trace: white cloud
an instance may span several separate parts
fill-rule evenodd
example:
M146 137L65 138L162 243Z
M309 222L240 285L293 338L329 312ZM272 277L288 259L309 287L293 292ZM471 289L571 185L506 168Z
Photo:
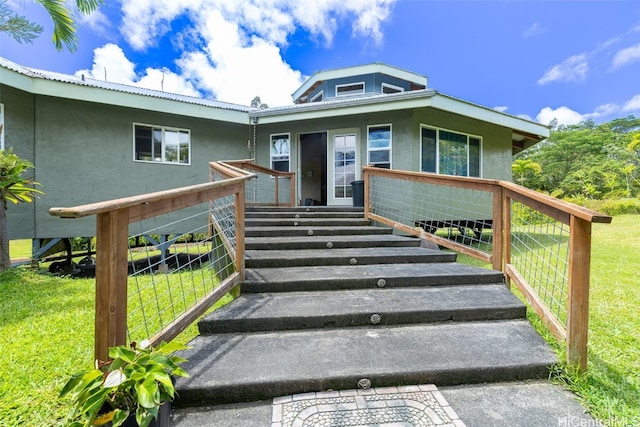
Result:
M570 125L579 123L585 119L583 115L565 106L554 109L547 107L543 107L536 117L537 121L546 125L550 124L553 120L557 120L559 124Z
M640 44L636 44L636 45L623 49L617 52L614 57L612 61L612 68L616 69L633 62L640 61Z
M558 108L554 109L547 107L542 108L536 118L537 121L544 124L549 124L552 120L556 119L559 124L569 125L579 123L585 120L598 120L600 121L612 119L623 114L636 113L640 112L640 94L638 94L622 104L611 103L603 104L595 108L594 112L582 114L573 110L566 106L562 106Z
M528 38L528 37L532 37L536 35L544 33L546 29L540 26L538 22L534 22L532 25L523 32L523 37Z
M508 109L508 107L506 106L494 106L493 109L500 112L506 112Z
M141 87L149 89L192 96L200 96L199 92L195 89L191 83L182 77L165 68L159 69L147 68L142 76L138 76L135 70L135 64L130 61L119 46L110 43L94 50L94 58L92 68L85 70L80 70L75 73L77 76L84 75L90 78L117 83Z
M622 111L626 113L636 112L640 112L640 94L637 94L624 104L622 108Z
M544 85L555 81L582 82L586 79L589 70L589 66L586 53L572 56L561 63L554 66L547 71L537 82L540 85Z
M302 74L288 65L282 58L281 49L287 46L289 37L300 29L306 30L313 38L330 47L335 33L341 23L350 22L354 36L379 44L383 42L382 23L388 18L395 0L243 0L122 0L123 21L120 32L134 49L143 50L156 44L159 38L170 33L172 42L184 50L177 62L186 81L190 81L219 100L247 105L256 95L271 106L291 104L290 94L302 83ZM178 29L170 28L176 18L190 22Z

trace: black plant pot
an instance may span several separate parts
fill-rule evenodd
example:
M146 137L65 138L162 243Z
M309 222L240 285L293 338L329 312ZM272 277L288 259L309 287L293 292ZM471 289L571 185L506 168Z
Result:
M166 402L159 408L158 418L151 421L149 427L170 427L171 407L171 402ZM124 427L138 427L135 416L135 412L129 415L129 416L121 426Z

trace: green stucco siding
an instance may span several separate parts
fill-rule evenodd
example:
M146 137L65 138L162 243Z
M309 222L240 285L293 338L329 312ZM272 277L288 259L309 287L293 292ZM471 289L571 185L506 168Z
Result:
M38 171L38 180L42 183L47 194L36 202L36 237L95 236L95 218L65 220L48 215L50 207L68 207L201 183L208 181L208 161L243 158L247 155L247 126L154 112L40 96L35 99L35 161ZM139 123L188 129L191 133L191 165L181 165L135 162L133 158L133 123Z

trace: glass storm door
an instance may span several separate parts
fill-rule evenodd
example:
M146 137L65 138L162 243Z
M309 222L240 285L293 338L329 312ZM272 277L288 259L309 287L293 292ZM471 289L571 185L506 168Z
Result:
M345 133L343 134L334 134L331 139L330 154L331 161L332 181L330 188L330 199L328 203L338 205L348 205L352 203L352 188L351 183L359 178L360 174L359 160L357 153L357 133Z

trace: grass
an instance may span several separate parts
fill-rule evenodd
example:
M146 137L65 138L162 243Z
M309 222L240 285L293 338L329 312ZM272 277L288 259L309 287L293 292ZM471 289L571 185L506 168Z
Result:
M9 426L26 425L41 426L62 425L68 407L57 399L58 392L70 374L92 364L93 308L93 280L62 278L34 272L25 267L0 274L0 346L3 350L0 371L0 424ZM612 427L640 425L640 318L637 313L640 302L640 286L637 281L640 249L640 215L615 216L612 224L595 224L593 231L589 361L587 374L577 374L561 364L554 368L553 379L564 384L576 393L593 415ZM534 325L558 352L560 360L564 360L563 349L544 328L531 311L529 317ZM177 339L185 343L197 334L193 325ZM480 262L459 255L459 261L485 266Z
M14 240L10 241L10 246L9 246L11 258L12 260L23 259L30 259L32 254L32 243L31 239L25 239L21 240Z
M637 314L640 303L640 286L638 279L640 260L640 215L622 215L614 217L612 224L593 224L590 300L588 371L584 374L576 373L562 363L554 368L553 380L563 383L571 390L575 392L593 415L609 426L640 426L640 318ZM561 361L565 360L564 349L545 328L532 310L528 310L528 317L536 328L555 349ZM484 267L489 265L470 257L458 254L458 260L462 263Z
M0 426L62 426L69 409L66 402L58 400L58 395L62 387L71 374L93 365L94 279L76 279L54 276L47 273L33 271L26 267L19 267L0 274L0 347L2 351L0 362ZM194 323L176 339L186 343L198 334ZM220 303L228 302L231 298L225 297Z

